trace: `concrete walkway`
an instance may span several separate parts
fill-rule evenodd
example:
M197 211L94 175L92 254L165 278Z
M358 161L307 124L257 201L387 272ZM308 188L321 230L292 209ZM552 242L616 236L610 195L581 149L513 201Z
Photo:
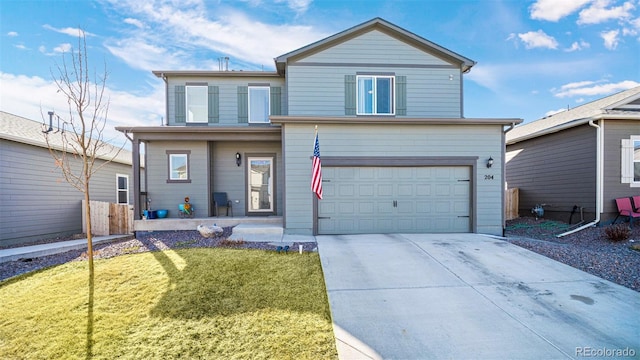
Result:
M476 234L443 235L431 234L396 235L316 236L326 283L340 359L568 359L595 356L621 358L626 354L632 358L640 358L640 293L604 280L501 240Z
M87 239L79 239L77 240L72 240L36 245L5 249L0 249L0 263L22 259L39 257L75 250L87 249ZM110 235L108 236L94 236L92 241L94 245L102 243L115 241L124 238L131 236L132 235Z

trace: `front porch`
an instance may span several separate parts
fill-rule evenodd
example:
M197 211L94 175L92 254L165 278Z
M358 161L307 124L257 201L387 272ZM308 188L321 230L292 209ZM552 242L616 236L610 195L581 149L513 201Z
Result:
M233 226L233 232L229 239L234 240L269 242L283 242L287 243L302 242L315 242L315 237L310 235L296 235L284 234L283 223L283 218L279 216L251 217L222 217L168 218L139 220L134 221L134 232L157 231L167 231L196 230L198 225L217 225L223 227Z

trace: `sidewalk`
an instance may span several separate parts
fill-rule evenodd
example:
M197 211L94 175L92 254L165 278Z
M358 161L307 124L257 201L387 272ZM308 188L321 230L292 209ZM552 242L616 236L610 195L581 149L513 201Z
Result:
M74 250L81 250L87 248L87 239L79 239L77 240L73 240L43 244L21 247L0 250L0 263L18 260L20 259L33 258L56 254ZM106 236L93 236L93 245L110 242L131 236L132 235L110 235Z

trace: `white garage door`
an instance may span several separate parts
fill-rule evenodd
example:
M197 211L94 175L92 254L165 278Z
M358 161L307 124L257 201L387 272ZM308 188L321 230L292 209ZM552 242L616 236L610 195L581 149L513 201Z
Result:
M318 201L318 234L395 233L423 233L470 232L470 167L465 166L433 167L323 167L323 179L324 199Z

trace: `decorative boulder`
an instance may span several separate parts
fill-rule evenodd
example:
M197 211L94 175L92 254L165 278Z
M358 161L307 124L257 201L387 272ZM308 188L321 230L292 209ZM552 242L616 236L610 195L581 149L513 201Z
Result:
M197 226L197 229L202 236L208 238L210 237L222 235L223 231L224 231L222 227L215 225L209 226L201 224Z

